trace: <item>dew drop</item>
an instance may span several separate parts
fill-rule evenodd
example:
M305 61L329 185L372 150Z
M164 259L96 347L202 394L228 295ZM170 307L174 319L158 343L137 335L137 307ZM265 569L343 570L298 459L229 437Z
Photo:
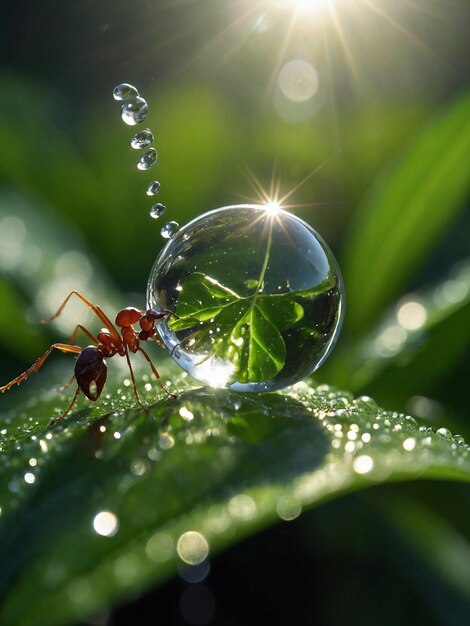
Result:
M118 101L122 101L132 99L139 97L139 93L137 89L133 86L127 83L122 83L113 88L113 95L114 99Z
M159 191L161 186L159 181L152 181L148 186L146 192L147 196L152 196L156 195Z
M179 228L179 224L175 221L171 221L164 225L160 231L161 236L166 239L170 239L177 233Z
M137 132L132 138L130 143L132 148L137 150L144 148L148 146L153 142L154 138L153 133L148 129L144 129L144 130Z
M151 148L141 155L137 163L137 168L142 171L146 171L156 164L157 160L157 154L155 148Z
M148 105L145 99L140 97L136 97L135 99L129 101L122 105L121 110L121 116L123 121L128 125L133 126L143 122L146 118L148 113Z
M156 219L163 215L165 211L166 207L164 204L160 203L155 203L150 210L150 216L155 219Z
M266 207L255 205L239 205L214 210L200 216L177 231L171 222L162 228L161 235L170 240L157 258L149 279L147 294L148 308L171 310L177 315L183 310L194 309L195 315L188 318L187 324L178 322L177 331L171 318L158 324L158 332L174 360L185 370L197 379L213 387L223 387L241 391L271 391L295 384L316 370L330 354L340 330L343 313L343 289L339 269L331 251L311 227L295 216L279 209L275 215ZM354 404L363 413L375 413L378 405L364 398ZM229 304L222 315L215 302ZM245 306L248 301L257 305L249 308L249 315ZM217 313L209 316L204 311L215 309Z

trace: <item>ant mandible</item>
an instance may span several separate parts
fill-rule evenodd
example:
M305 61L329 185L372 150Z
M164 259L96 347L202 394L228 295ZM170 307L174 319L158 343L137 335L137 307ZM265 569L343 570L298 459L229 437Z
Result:
M117 355L125 357L130 371L135 397L140 406L147 412L147 408L140 400L130 359L129 352L135 353L141 352L149 364L162 389L173 399L177 397L165 387L158 372L146 351L140 346L140 342L152 339L160 345L165 347L156 337L155 324L175 314L166 310L160 312L150 309L144 312L133 307L127 307L118 312L114 325L99 306L95 305L77 291L71 291L57 311L50 319L42 320L43 324L49 323L59 316L73 295L77 296L100 320L105 325L95 338L81 323L76 326L70 338L70 344L55 343L27 370L5 385L0 387L2 393L27 379L31 373L37 372L54 349L79 355L75 364L74 375L62 388L68 387L75 379L77 383L76 392L69 406L61 416L51 421L50 426L61 420L69 413L77 401L81 390L89 400L94 402L99 399L107 377L107 367L105 359ZM82 331L94 344L83 349L73 344L78 331ZM139 333L132 327L138 323L141 329Z

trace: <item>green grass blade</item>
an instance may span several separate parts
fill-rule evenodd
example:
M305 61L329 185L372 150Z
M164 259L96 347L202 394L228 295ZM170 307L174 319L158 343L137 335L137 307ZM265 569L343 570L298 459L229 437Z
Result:
M356 330L362 329L375 318L380 309L402 290L410 276L462 206L470 181L470 97L467 93L448 107L432 122L409 148L392 170L387 172L377 181L357 214L343 262L343 268L349 303L348 312L349 324Z

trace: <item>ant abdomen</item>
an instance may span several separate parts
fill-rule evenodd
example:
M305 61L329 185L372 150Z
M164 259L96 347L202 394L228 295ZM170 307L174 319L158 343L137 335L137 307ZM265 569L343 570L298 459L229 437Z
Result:
M78 385L83 392L90 400L95 401L99 398L107 378L107 367L102 353L94 346L88 346L82 350L77 359L75 365L75 375Z

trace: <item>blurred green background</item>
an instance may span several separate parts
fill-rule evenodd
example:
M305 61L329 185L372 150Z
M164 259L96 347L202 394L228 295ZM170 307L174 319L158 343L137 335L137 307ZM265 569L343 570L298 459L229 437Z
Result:
M250 171L267 191L276 180L292 211L310 223L326 239L341 264L347 295L346 323L336 350L314 379L374 397L383 407L412 414L428 426L444 426L469 438L468 401L470 322L469 208L470 106L468 75L470 7L467 0L224 0L35 2L29 1L0 6L0 318L1 380L10 380L56 337L87 317L78 306L53 329L40 327L33 322L52 313L70 289L78 289L104 306L143 305L148 274L163 242L158 231L168 218L183 224L209 209L257 198ZM470 494L463 487L428 485L390 486L347 498L306 515L292 525L268 530L215 559L208 583L218 608L212 623L331 624L460 624L469 623L468 519ZM136 85L151 107L146 125L155 133L159 163L145 174L135 168L138 153L128 146L134 129L123 125L111 88L123 80ZM177 580L109 618L109 624L126 624L152 610L175 623L188 623L177 607L189 583ZM154 222L148 215L152 202L144 191L154 176L163 184L158 199L168 206L165 216ZM294 613L283 613L284 602Z

